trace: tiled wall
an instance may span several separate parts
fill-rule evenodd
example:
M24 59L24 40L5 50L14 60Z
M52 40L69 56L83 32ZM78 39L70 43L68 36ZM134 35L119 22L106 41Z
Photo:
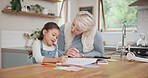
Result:
M26 42L25 38L23 36L24 33L31 33L28 31L2 31L2 48L13 47L24 47Z
M138 10L138 31L144 33L146 37L146 41L148 42L148 8L146 9L142 9Z
M104 42L105 40L105 45L116 45L120 42L122 42L122 33L120 32L102 32L101 35L102 33L102 38ZM135 43L138 39L139 33L129 32L127 32L126 35L125 42L129 43L133 43L134 42Z
M0 70L2 65L1 64L2 55L1 57L1 44L2 46L1 42L2 44L1 37L1 29L0 30ZM0 27L1 28L1 26Z

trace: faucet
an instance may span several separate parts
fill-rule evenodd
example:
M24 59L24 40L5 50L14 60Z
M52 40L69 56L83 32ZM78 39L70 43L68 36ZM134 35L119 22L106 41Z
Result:
M123 24L122 29L122 43L121 52L120 56L122 57L125 51L125 44L126 32L126 25L125 24L126 20Z

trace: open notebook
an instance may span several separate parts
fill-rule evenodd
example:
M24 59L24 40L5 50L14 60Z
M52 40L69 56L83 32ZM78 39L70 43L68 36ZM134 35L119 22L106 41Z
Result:
M76 65L83 66L94 63L96 62L97 58L68 58L68 60L64 63L62 64L67 64Z

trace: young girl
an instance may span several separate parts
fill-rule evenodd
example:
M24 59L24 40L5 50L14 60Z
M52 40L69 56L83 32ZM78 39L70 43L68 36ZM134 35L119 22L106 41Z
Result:
M38 40L35 41L32 47L33 55L33 63L37 63L50 62L65 62L67 60L67 56L63 56L63 54L59 52L57 47L56 42L60 33L60 29L56 23L52 22L49 22L45 24L40 33L40 37L39 35ZM62 57L58 57L58 55L60 56Z

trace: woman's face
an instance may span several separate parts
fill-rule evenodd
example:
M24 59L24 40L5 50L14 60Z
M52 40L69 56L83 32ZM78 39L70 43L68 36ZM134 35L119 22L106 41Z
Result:
M82 30L81 30L76 26L74 22L73 21L71 28L71 33L74 35L78 35L82 33Z
M44 34L43 41L47 46L52 46L57 40L59 36L60 32L58 29L49 29L51 30L46 31L48 30L44 30L43 33Z

